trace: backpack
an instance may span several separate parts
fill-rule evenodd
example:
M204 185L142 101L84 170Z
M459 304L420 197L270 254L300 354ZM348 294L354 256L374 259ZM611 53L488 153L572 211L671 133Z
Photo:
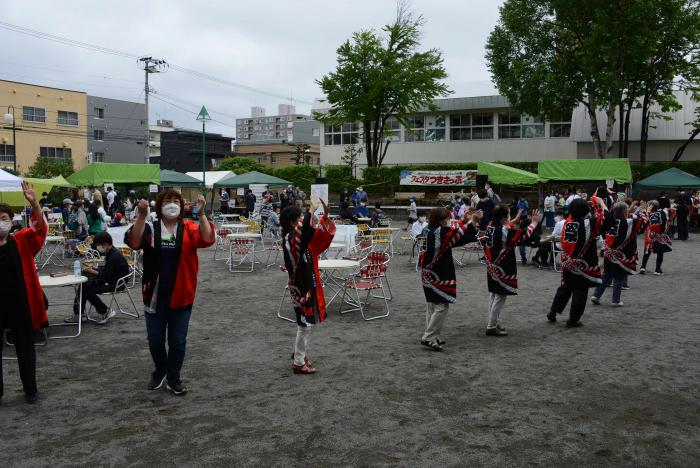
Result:
M71 211L67 221L66 226L69 230L76 232L80 226L79 227L78 218L78 213L75 211Z

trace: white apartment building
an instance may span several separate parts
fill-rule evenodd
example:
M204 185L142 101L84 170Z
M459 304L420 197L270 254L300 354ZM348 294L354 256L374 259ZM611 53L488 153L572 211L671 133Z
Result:
M434 101L437 110L425 110L409 117L407 128L393 118L386 123L391 132L386 138L391 141L383 164L454 163L484 161L520 162L559 159L590 158L594 156L588 115L582 105L552 122L514 112L504 96L491 96L439 99ZM679 101L684 105L680 111L670 114L671 120L655 120L650 133L647 154L647 161L671 160L676 149L687 139L696 104L688 95L678 94ZM341 164L345 145L362 143L361 123L347 123L335 126L321 124L321 164ZM631 138L628 157L634 162L639 160L639 139L641 124L640 111L634 111L631 120ZM689 145L682 160L700 159L700 142ZM318 99L311 111L322 113L328 109L328 103ZM606 121L605 116L599 112L599 126L604 135ZM616 143L609 155L613 157L617 155ZM614 129L617 138L617 122Z
M293 132L294 122L301 122L311 120L308 115L300 114L296 114L294 105L280 104L279 109L280 114L271 116L265 116L265 109L258 107L251 108L251 117L247 118L236 119L236 138L238 142L245 143L285 143L289 141L293 141Z

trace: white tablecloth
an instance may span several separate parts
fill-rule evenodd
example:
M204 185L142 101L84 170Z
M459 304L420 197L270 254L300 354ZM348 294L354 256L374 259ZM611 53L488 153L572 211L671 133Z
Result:
M336 225L336 233L333 240L335 242L339 242L345 244L346 248L346 252L349 253L351 247L355 246L355 238L358 233L358 229L356 225Z

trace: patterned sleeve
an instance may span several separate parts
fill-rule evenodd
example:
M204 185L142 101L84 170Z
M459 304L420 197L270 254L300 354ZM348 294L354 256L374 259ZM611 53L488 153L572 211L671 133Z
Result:
M318 224L312 228L314 232L308 247L312 254L319 255L328 249L334 237L336 230L335 224L329 219L322 215Z

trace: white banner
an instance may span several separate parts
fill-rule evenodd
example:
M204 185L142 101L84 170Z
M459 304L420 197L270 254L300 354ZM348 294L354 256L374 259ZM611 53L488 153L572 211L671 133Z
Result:
M465 186L474 184L468 182L476 180L477 170L410 170L402 170L400 174L400 185L442 186Z

